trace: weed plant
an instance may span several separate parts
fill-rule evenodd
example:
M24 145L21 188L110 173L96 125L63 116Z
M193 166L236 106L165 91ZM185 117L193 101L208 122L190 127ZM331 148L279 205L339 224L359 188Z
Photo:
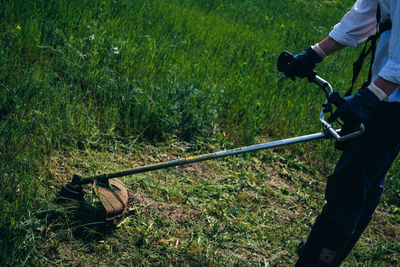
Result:
M319 89L303 80L289 81L276 71L277 58L283 49L299 52L324 37L354 1L325 1L285 0L274 1L242 0L215 1L207 0L116 0L66 0L35 1L31 0L2 0L0 4L0 168L1 184L0 201L1 217L0 221L1 263L21 263L21 251L28 251L35 231L39 226L31 212L49 209L40 188L61 184L46 168L50 158L55 152L91 149L99 151L113 151L117 142L132 147L140 141L153 142L167 141L173 138L194 143L197 139L216 140L225 144L250 144L260 135L275 139L321 131L317 118L324 97ZM333 84L341 93L349 85L351 64L358 51L354 48L330 57L318 67L319 74ZM310 154L319 167L333 162L337 155L327 143L293 147L294 153ZM386 202L399 205L400 185L398 170L400 165L396 163L389 176Z

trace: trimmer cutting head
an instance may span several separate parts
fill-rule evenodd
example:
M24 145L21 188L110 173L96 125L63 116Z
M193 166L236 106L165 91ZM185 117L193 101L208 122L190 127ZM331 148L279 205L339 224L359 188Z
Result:
M95 177L99 180L94 179L94 176L89 178L83 178L82 176L75 174L71 182L63 185L61 189L58 193L58 201L65 202L69 200L74 200L79 202L80 208L78 212L85 217L92 214L91 218L85 218L85 220L93 220L93 222L103 222L107 226L115 226L126 210L128 203L128 193L124 184L120 179L116 178L109 179L107 178L100 179L99 176ZM86 184L96 198L84 198L85 192L82 187ZM91 213L87 209L89 206Z
M81 182L80 184L81 176L77 175L73 175L73 179L70 183L64 184L59 192L58 191L58 196L62 199L70 199L78 201L83 201L84 199L84 192Z

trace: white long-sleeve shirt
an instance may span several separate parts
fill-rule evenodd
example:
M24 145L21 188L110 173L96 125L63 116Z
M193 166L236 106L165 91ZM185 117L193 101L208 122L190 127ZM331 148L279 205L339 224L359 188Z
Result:
M378 1L381 9L381 23L390 20L392 23L392 29L385 32L381 35L377 48L375 59L372 71L372 81L376 80L379 76L386 80L400 84L400 0L357 0L352 8L333 29L328 35L339 43L348 46L354 47L358 44L364 41L371 35L376 34L377 24L376 19L377 7ZM389 95L386 101L391 102L400 102L400 87L396 91Z

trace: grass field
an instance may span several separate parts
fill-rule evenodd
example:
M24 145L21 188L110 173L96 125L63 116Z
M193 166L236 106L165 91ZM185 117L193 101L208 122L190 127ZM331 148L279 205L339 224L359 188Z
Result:
M322 131L317 119L324 96L318 88L304 80L289 81L276 71L277 58L283 49L299 52L323 38L354 1L258 0L157 0L67 0L2 0L0 4L0 165L1 186L0 197L0 265L7 265L192 265L242 265L291 266L296 259L295 250L298 241L305 237L323 202L324 182L338 156L330 141L322 141L124 178L130 193L130 204L127 214L115 230L104 232L101 227L76 222L72 208L54 203L56 191L77 172L90 175L248 144ZM400 221L400 190L399 163L397 162L388 175L388 186L377 217L347 262L351 266L395 266L400 264L400 239L398 228ZM342 93L350 85L352 61L357 57L358 49L346 49L328 59L318 67L318 73Z

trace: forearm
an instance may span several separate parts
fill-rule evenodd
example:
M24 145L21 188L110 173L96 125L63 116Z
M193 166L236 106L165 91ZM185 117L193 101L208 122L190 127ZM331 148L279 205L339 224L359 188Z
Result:
M380 77L378 77L374 82L375 85L379 88L388 96L398 88L400 87L400 85L386 80Z
M339 43L329 36L327 37L319 43L318 44L319 47L323 50L327 57L328 56L342 49L346 46Z

